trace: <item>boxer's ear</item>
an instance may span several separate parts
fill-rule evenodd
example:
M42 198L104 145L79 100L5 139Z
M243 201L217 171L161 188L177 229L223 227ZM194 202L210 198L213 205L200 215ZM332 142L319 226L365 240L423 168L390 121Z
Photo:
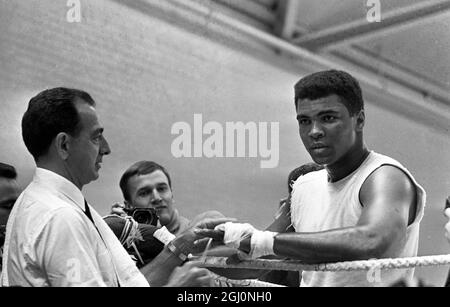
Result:
M365 125L365 112L366 111L362 110L356 115L356 129L358 132L362 132Z

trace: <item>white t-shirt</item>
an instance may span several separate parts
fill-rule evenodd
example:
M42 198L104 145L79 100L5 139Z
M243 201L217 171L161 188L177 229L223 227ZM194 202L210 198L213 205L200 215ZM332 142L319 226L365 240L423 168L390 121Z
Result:
M417 210L415 220L407 229L407 239L404 246L397 255L398 258L411 257L417 256L419 237L419 226L423 217L426 198L426 194L423 188L418 184L410 173L398 162L386 156L371 152L369 156L357 170L342 180L332 183L328 182L328 175L326 170L310 173L301 177L294 183L291 204L291 219L296 232L302 233L321 232L336 229L356 226L362 212L362 206L359 200L359 193L363 184L372 173L383 165L393 165L404 171L409 176L416 186L417 192ZM308 287L338 287L342 286L369 287L387 285L401 278L413 279L414 269L396 270L382 271L381 274L366 272L303 272L301 286Z
M136 286L149 287L148 282L138 269L109 227L92 207L90 209L95 226L84 212L85 206L84 198L80 190L68 180L50 171L38 168L32 182L20 196L13 209L8 222L4 247L3 270L0 286L43 287L92 286L97 287L125 287Z

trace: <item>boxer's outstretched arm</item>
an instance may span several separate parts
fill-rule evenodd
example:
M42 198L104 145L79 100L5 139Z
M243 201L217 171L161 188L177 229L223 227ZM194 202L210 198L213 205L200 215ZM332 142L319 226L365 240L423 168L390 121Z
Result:
M279 232L290 232L294 231L292 226L290 214L290 200L281 206L277 213L274 221L267 229L268 231ZM247 279L257 279L262 277L271 271L257 270L235 269L209 269L219 275L226 277L230 279L240 280ZM265 257L268 258L275 258L273 257Z

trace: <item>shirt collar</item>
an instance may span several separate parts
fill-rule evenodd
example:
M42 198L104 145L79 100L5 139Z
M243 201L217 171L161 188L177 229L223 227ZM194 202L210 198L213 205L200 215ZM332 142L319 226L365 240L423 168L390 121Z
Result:
M33 181L41 185L46 186L46 188L55 192L62 194L68 198L84 211L85 205L85 199L81 191L71 182L65 178L53 172L46 169L41 168L37 168Z

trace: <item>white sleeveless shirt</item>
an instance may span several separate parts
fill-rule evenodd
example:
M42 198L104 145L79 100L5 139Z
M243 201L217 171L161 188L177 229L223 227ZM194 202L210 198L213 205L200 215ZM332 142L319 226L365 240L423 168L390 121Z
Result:
M415 184L417 192L417 209L414 222L407 229L407 237L405 245L397 257L400 258L417 256L419 239L419 226L424 214L426 195L425 191L416 181L408 170L395 160L383 155L371 152L368 157L358 169L344 179L334 183L328 182L328 175L326 170L310 173L301 177L294 183L291 202L291 220L296 232L301 233L319 232L342 228L352 227L356 225L362 213L362 206L359 199L359 193L363 184L372 173L382 166L389 165L397 167L405 172ZM303 272L301 287L366 287L385 286L401 278L412 279L414 274L414 269L406 270L384 270L380 273L376 272Z

